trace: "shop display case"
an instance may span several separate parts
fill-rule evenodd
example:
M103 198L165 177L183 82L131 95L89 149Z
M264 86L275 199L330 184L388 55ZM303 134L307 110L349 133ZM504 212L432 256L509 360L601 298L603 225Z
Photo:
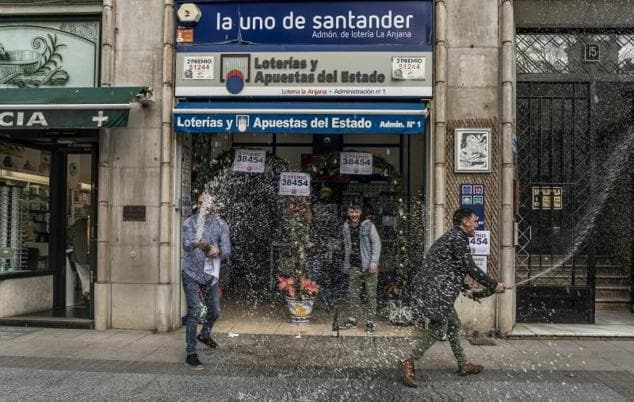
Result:
M49 224L49 194L48 177L0 169L0 274L23 271L30 271L46 269L47 265Z

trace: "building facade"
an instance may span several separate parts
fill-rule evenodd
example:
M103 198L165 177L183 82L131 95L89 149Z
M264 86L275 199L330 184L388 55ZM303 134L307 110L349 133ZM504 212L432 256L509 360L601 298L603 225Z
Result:
M312 195L326 187L336 195L338 208L353 196L372 206L387 239L404 197L409 208L419 209L426 247L449 227L452 211L463 205L478 210L481 233L473 242L479 261L493 277L508 284L524 281L556 265L560 268L480 304L460 299L456 305L468 328L508 334L517 321L559 321L572 316L576 322L593 322L595 307L631 308L632 240L621 223L631 219L631 160L616 172L601 169L632 154L612 156L611 149L629 149L632 133L632 1L616 0L601 8L588 1L577 2L517 0L462 2L451 0L382 2L320 2L320 9L284 2L276 13L264 2L110 0L53 2L46 5L0 1L0 43L9 57L0 60L0 158L7 159L0 179L7 203L0 277L0 316L4 322L43 310L84 306L81 324L99 329L128 328L167 331L179 328L184 305L180 288L180 226L203 179L214 176L209 167L240 151L259 149L271 160L286 161L288 170L300 173L315 168L332 174L329 159L347 152L383 168L364 177L353 172L344 182L329 174L310 174ZM74 112L62 124L30 104ZM19 62L45 49L43 62L30 72ZM28 235L11 243L11 236L26 218ZM265 287L270 273L267 265L251 285ZM81 286L82 267L88 267L88 293ZM578 219L592 219L589 232L576 225ZM87 93L58 93L54 91L80 87ZM24 202L28 216L11 216ZM607 205L587 215L591 205ZM271 126L254 125L255 121L273 121ZM68 257L69 244L76 256Z

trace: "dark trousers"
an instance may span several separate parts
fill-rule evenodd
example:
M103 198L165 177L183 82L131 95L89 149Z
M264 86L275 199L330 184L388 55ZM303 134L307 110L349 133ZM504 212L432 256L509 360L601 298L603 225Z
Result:
M199 283L184 273L182 274L182 280L187 302L186 331L186 351L187 355L196 353L197 338L196 340L197 327L201 314L201 304L204 303L206 307L206 315L204 319L201 334L203 338L209 337L213 325L218 318L220 313L220 305L218 283L212 285L211 282L204 284Z
M458 367L462 367L466 362L466 357L463 349L460 343L460 333L461 323L454 308L452 306L447 323L442 323L430 322L428 329L424 331L413 350L410 357L415 360L420 359L423 355L436 341L441 340L446 332L452 351L458 363Z

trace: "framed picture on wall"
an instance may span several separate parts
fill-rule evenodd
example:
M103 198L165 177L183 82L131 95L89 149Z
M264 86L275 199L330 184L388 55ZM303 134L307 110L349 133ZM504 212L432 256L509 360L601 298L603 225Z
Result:
M487 128L479 128L475 129L469 128L457 128L455 131L455 164L454 171L457 173L486 173L491 171L491 129Z

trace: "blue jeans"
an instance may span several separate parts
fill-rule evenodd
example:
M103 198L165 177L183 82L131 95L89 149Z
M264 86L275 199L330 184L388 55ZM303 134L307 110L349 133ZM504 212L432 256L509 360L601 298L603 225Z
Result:
M196 354L196 349L197 341L196 337L197 327L201 312L201 301L204 301L207 308L207 313L203 323L203 327L200 335L204 338L209 337L213 325L220 314L220 304L218 287L218 283L211 285L211 282L204 284L200 284L183 272L182 280L187 302L186 331L186 354Z

